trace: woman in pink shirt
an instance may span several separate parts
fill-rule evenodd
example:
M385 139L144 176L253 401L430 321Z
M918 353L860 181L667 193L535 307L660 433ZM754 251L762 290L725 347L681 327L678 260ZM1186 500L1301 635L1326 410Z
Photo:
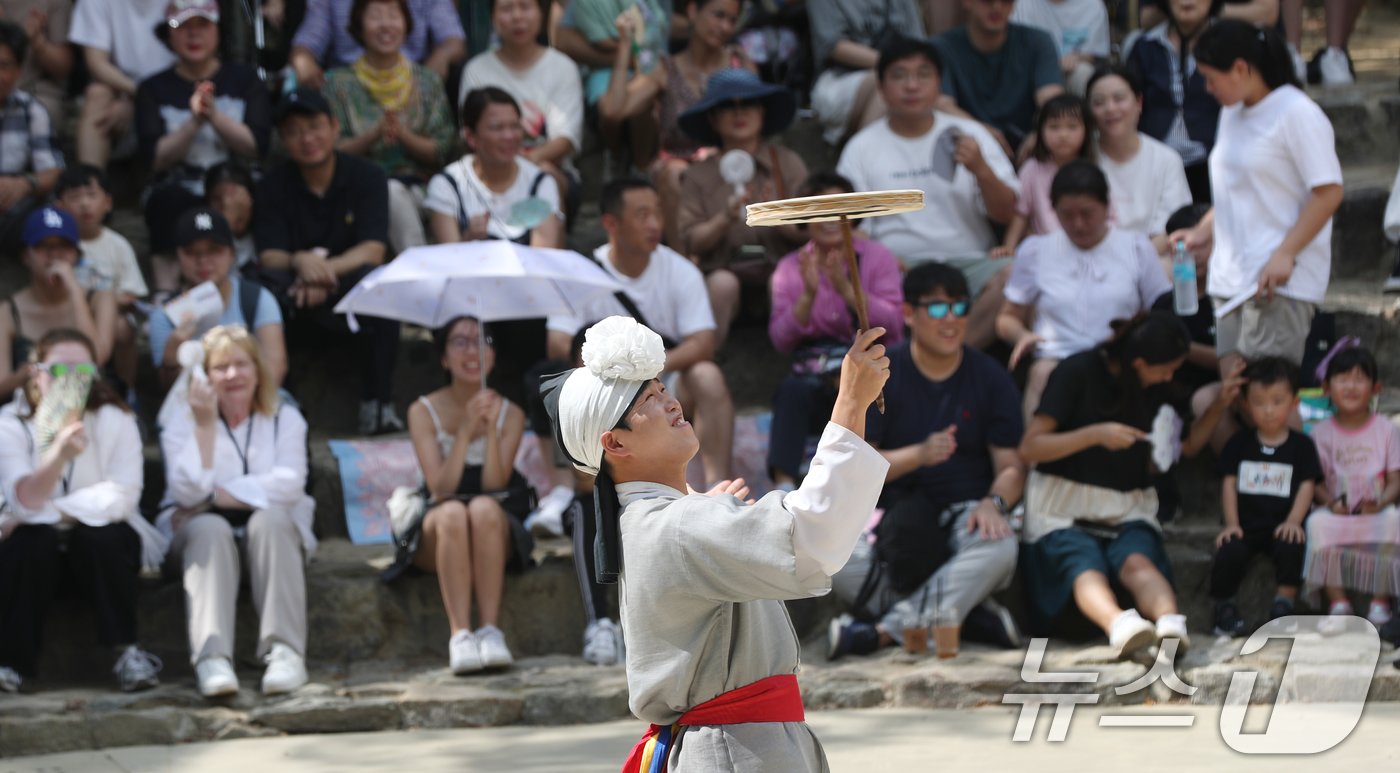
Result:
M808 433L816 432L836 397L836 380L842 359L856 333L855 294L849 274L840 223L828 222L809 225L810 242L780 260L772 277L769 335L776 350L794 354L792 371L779 387L774 401L768 459L770 476L780 489L793 490L802 475ZM856 237L854 241L862 288L866 292L870 325L887 329L883 342L887 347L903 339L901 273L898 261L888 249L874 241ZM809 177L797 193L799 197L853 192L852 183L834 172L820 172Z

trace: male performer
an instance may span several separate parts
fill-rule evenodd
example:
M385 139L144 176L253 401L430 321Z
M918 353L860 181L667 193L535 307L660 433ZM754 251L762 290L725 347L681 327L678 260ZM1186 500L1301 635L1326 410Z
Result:
M582 352L584 366L556 377L543 386L561 446L578 469L596 476L599 526L599 574L621 571L620 597L631 709L653 725L627 761L623 771L667 770L651 761L669 762L670 773L777 770L794 773L829 770L821 745L805 723L796 677L800 647L782 600L827 594L834 574L845 564L876 503L889 463L863 440L866 412L889 376L880 327L862 333L844 358L837 401L802 486L791 493L773 492L755 504L744 503L742 481L718 488L709 495L687 494L686 467L699 445L677 402L657 378L666 358L660 336L628 317L609 317L588 330Z

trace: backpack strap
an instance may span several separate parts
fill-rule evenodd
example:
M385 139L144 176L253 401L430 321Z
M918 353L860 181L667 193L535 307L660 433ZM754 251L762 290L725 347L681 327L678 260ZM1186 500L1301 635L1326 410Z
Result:
M243 280L238 280L239 294L238 302L246 327L250 332L254 332L254 327L261 296L262 286L254 282Z
M655 331L654 327L648 322L645 316L637 305L624 289L615 292L614 296L629 316L642 325ZM661 335L664 347L668 350L673 348L679 344L665 335ZM589 256L600 268L607 269L603 262L595 256Z

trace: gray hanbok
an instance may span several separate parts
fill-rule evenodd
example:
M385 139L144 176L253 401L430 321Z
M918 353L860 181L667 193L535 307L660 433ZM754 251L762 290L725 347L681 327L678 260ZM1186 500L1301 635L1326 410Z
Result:
M635 482L617 484L621 506L622 569L620 595L631 709L637 717L659 726L675 723L685 711L721 694L771 676L798 672L799 642L782 600L824 595L831 590L831 577L846 563L877 502L889 464L861 438L837 424L827 424L804 484L791 493L772 492L750 507L736 498L685 494L662 484ZM829 770L821 744L805 723L751 723L683 728L673 741L668 762L670 773L727 771L800 773Z

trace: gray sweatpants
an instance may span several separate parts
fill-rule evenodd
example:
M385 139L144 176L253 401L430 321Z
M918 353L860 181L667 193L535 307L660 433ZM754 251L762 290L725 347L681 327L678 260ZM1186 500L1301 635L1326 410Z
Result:
M228 521L219 515L205 513L191 517L174 536L171 555L182 563L192 664L212 655L233 659L235 614L241 567L240 546ZM274 642L281 642L304 656L306 649L307 621L303 547L301 536L290 514L271 510L254 511L246 527L246 544L242 545L248 566L253 601L261 622L256 657L265 657Z
M960 619L993 593L1009 586L1016 568L1018 545L1014 536L998 540L986 540L976 533L967 532L967 525L976 504L965 508L956 520L949 538L952 555L922 586L907 596L898 595L889 585L887 576L882 576L861 611L877 620L882 629L898 642L902 642L903 619L916 613L926 592L928 608L956 609ZM865 539L860 539L845 567L833 576L833 590L847 605L854 604L876 558L874 547ZM929 513L931 519L939 516L935 513Z

